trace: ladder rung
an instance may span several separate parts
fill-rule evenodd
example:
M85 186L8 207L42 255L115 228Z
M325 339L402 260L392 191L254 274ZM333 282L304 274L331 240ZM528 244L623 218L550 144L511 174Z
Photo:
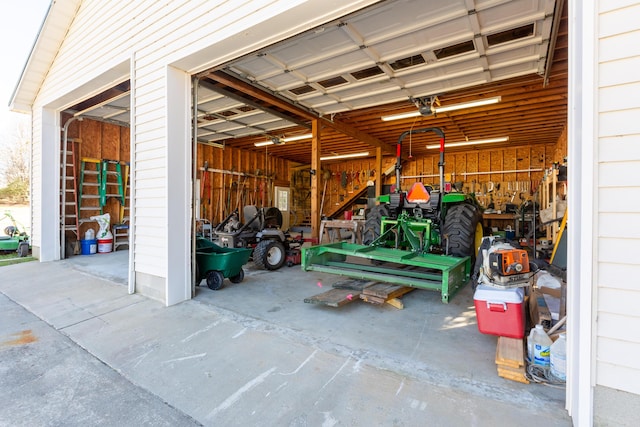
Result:
M100 209L100 207L84 207L84 206L79 210L84 211L99 211Z
M93 195L83 194L82 196L81 194L81 199L97 199L101 197L98 195Z

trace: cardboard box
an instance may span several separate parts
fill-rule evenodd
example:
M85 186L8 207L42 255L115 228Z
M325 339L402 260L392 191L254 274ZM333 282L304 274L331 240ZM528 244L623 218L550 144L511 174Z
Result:
M545 329L550 329L552 321L552 317L548 307L547 307L544 295L540 290L534 289L531 293L529 299L529 312L532 324L532 326L538 324L542 324Z
M524 299L524 292L523 288L499 289L483 285L479 285L476 290L474 296L474 304L476 309L478 329L481 333L512 338L524 338L524 333L525 314Z

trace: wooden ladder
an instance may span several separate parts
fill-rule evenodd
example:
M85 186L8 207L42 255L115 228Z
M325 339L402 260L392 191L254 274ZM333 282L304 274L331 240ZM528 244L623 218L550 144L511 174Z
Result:
M64 230L73 232L77 238L79 231L78 191L77 158L78 145L81 141L79 139L71 138L67 138L66 145L67 143L66 157L61 164L61 179L65 181L64 186L64 192L61 192L61 222ZM64 156L64 151L61 151L61 157Z

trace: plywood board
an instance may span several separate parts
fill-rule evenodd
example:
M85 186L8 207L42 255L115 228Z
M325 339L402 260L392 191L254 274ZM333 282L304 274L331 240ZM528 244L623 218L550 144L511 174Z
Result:
M317 304L335 307L340 307L359 299L360 292L355 290L333 288L330 290L320 294L303 299L305 303Z
M517 163L516 160L517 156L516 153L516 149L504 149L503 152L503 164L504 170L516 170ZM505 173L503 180L509 182L516 181L516 173L515 172L511 173Z
M100 159L102 158L101 147L101 139L102 135L101 130L101 123L91 120L83 120L80 125L81 131L80 130L81 135L80 136L83 142L80 145L81 148L80 153L80 157L88 157Z
M525 366L524 357L524 352L523 339L519 339L499 336L497 343L495 361L496 364L516 368Z
M516 168L519 170L527 170L531 167L530 159L531 161L530 155L531 157L530 148L528 147L520 147L516 149ZM528 181L530 178L530 174L527 172L519 172L516 177L516 181Z
M101 123L101 159L115 160L120 161L120 126L108 123Z
M491 170L491 159L489 151L485 150L479 153L478 164L478 169L480 172L489 171ZM486 182L490 180L490 175L478 175L477 182Z

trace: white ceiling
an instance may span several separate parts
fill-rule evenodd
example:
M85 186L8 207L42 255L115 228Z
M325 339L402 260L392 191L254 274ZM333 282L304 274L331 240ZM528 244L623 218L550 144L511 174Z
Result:
M326 115L425 96L442 94L449 91L533 73L543 74L545 66L555 4L555 0L395 0L385 2L235 61L227 66L227 70L321 114ZM523 37L512 40L492 40L501 33L528 26ZM457 45L463 50L456 54L446 49Z
M534 73L544 74L556 0L388 0L343 18L227 64L224 71L253 83L321 115L327 115L427 96L440 95L450 91ZM218 93L213 86L200 85L198 92L198 141L210 143L252 135L268 135L300 125L277 113ZM129 122L129 93L93 107L85 116L125 124ZM521 38L510 39L518 27Z

